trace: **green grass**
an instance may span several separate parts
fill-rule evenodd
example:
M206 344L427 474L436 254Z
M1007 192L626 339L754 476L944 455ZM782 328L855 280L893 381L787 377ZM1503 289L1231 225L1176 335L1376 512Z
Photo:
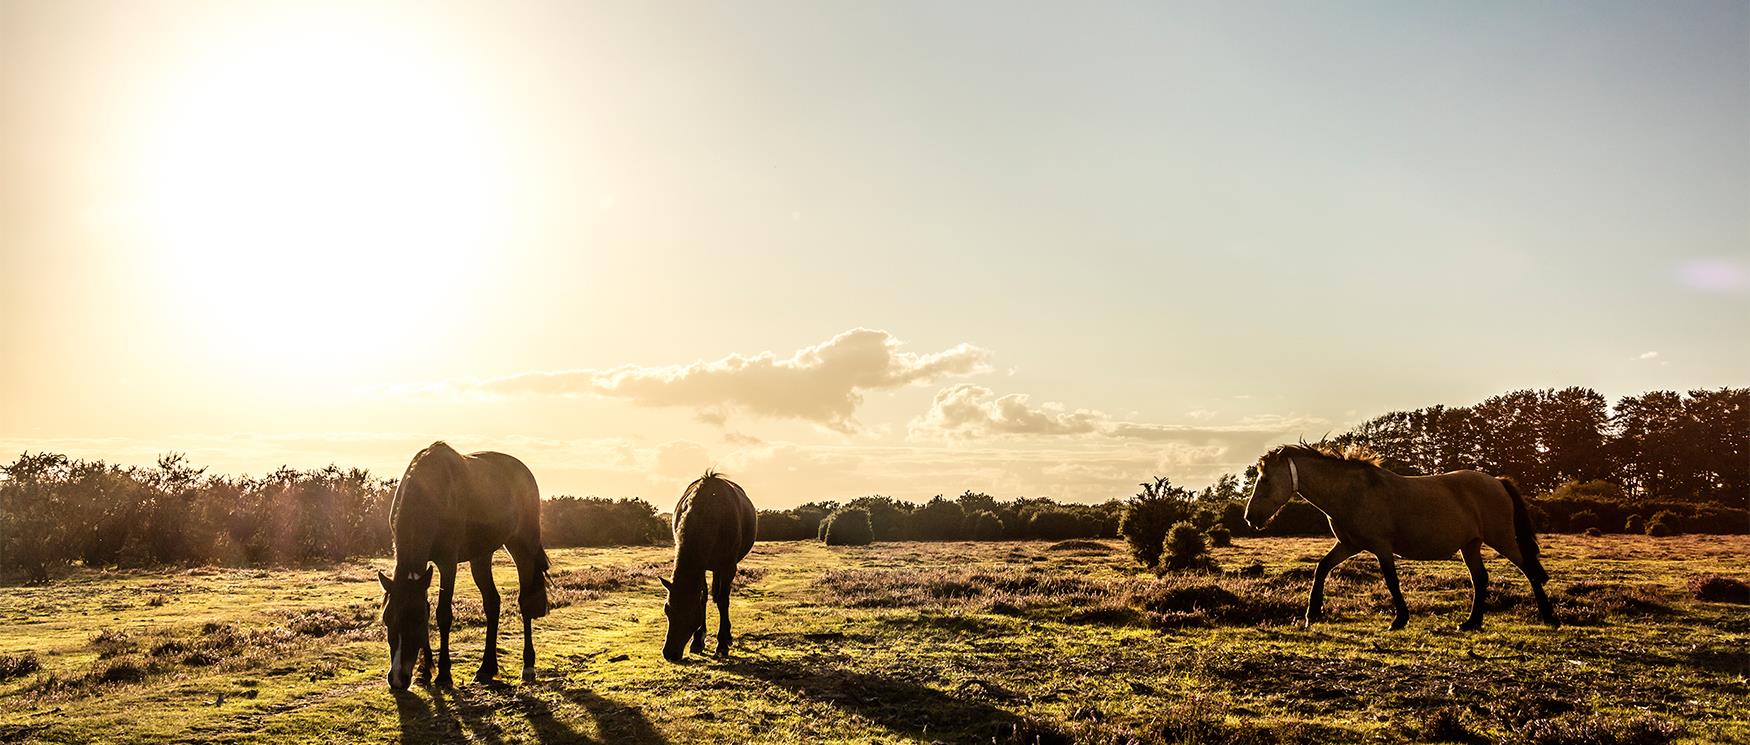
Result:
M554 612L535 624L540 681L516 684L521 642L508 559L498 569L506 616L500 643L505 683L392 694L383 681L387 652L375 615L380 598L372 562L302 570L205 569L146 572L76 571L48 586L0 589L0 742L173 741L369 742L382 741L572 742L828 741L1327 742L1333 741L1750 742L1746 715L1750 606L1698 600L1690 585L1707 574L1743 579L1750 537L1551 537L1544 540L1559 612L1574 623L1554 631L1536 624L1525 581L1505 561L1490 561L1496 596L1484 631L1456 632L1468 606L1468 578L1459 562L1400 563L1413 620L1405 632L1385 632L1390 609L1371 558L1351 559L1328 584L1327 622L1306 631L1295 624L1325 539L1240 539L1213 554L1224 573L1153 576L1136 571L1117 544L907 543L838 549L811 542L761 544L746 563L734 606L737 640L732 658L661 659L663 548L554 550ZM465 572L457 584L459 630L452 639L456 681L470 681L483 639L477 594Z

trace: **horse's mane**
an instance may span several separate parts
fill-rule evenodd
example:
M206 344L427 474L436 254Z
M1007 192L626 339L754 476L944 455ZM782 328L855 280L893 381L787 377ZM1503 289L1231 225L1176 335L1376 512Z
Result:
M1272 449L1259 459L1260 470L1265 461L1284 454L1300 457L1314 458L1375 467L1382 467L1383 458L1362 443L1352 443L1342 446L1324 440L1314 443L1308 443L1303 440L1297 443L1285 444Z

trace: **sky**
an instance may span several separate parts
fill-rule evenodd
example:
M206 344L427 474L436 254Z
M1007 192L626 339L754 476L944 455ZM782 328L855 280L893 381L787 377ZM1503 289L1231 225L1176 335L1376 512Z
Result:
M738 479L762 508L880 493L916 500L966 490L1091 502L1128 495L1153 474L1195 487L1245 467L1272 444L1336 432L1388 410L1473 402L1510 389L1589 385L1607 396L1750 384L1750 6L1743 3L1013 3L1009 2L265 3L0 1L0 453L44 450L142 465L171 450L225 474L340 463L394 477L430 441L518 455L550 495L639 496L665 507L707 466Z

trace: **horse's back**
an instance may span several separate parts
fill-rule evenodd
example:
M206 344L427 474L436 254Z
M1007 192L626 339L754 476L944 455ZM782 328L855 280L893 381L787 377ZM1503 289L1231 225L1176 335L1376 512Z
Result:
M1407 558L1432 559L1449 557L1470 541L1486 537L1496 514L1511 516L1510 504L1497 504L1495 497L1506 499L1493 476L1475 470L1459 470L1430 476L1402 477L1403 493L1393 500L1393 547L1395 552ZM1504 513L1499 512L1504 506L1509 510Z
M706 562L714 566L734 565L751 552L757 533L757 513L744 489L737 484L721 477L712 476L702 480L699 487L684 494L675 511L675 535L678 551L699 551Z

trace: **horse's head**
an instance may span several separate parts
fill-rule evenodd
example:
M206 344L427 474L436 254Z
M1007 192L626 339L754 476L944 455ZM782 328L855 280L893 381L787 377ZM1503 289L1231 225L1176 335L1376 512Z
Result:
M1274 517L1298 491L1299 476L1297 467L1289 454L1279 449L1263 457L1257 467L1258 475L1247 503L1244 517L1247 524L1256 529L1260 529Z
M428 566L424 571L396 569L398 576L392 578L378 571L378 579L386 595L382 619L387 631L391 663L387 678L389 685L396 690L405 690L411 683L415 664L422 652L429 648L429 620L430 612L428 592L435 567Z
M679 662L684 656L688 639L704 626L706 601L704 583L700 582L697 587L685 587L689 582L673 582L665 578L659 578L667 593L664 608L668 621L668 627L662 655L671 662Z

